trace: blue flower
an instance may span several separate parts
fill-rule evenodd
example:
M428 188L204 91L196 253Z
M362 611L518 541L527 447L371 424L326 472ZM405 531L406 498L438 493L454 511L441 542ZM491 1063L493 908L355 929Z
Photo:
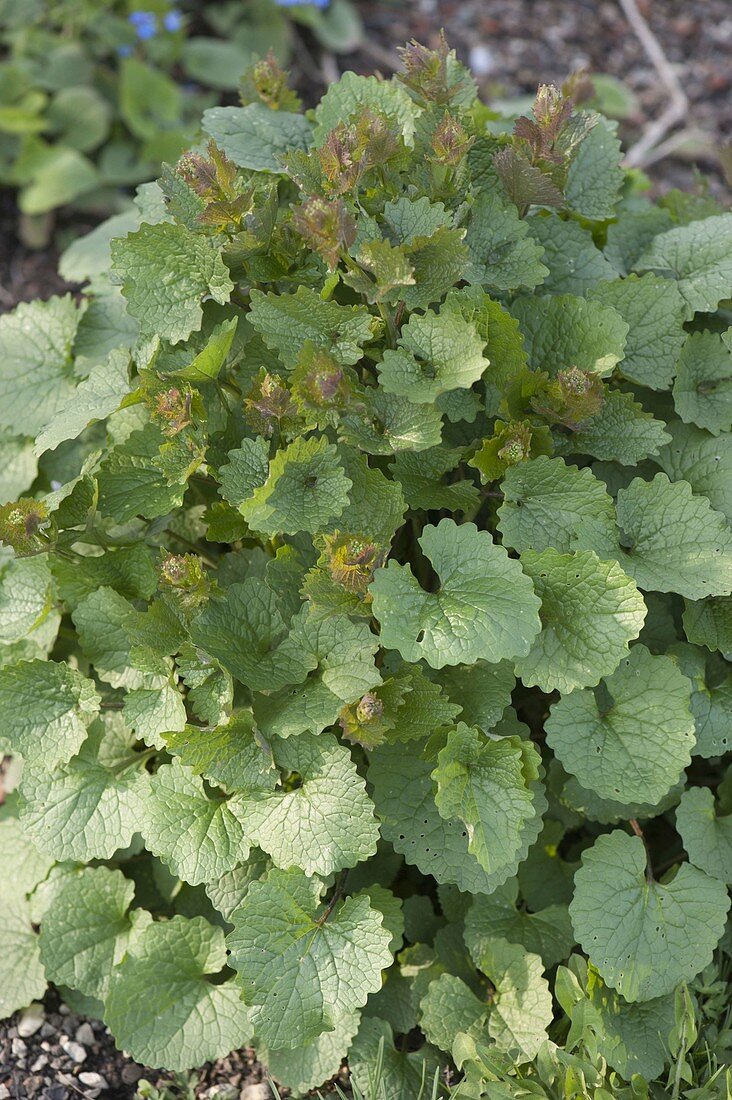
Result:
M126 58L131 56L134 51L133 46L129 45L121 45L117 47L117 53L120 58Z
M329 6L331 0L275 0L276 4L281 7L290 7L310 5L319 9L323 10Z
M172 9L163 16L163 24L166 30L172 33L180 30L183 26L183 15L178 9Z
M139 39L144 40L148 40L154 37L157 32L157 20L155 12L141 11L133 11L128 18L129 23L134 27Z

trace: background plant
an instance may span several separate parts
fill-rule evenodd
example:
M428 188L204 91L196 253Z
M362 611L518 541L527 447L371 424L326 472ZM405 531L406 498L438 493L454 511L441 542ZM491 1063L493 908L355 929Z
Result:
M18 203L23 215L36 217L70 204L105 212L120 206L120 191L157 176L163 161L174 160L193 142L202 110L224 94L236 91L242 72L272 48L281 63L286 63L293 46L293 27L305 26L329 49L350 50L359 42L360 24L347 0L289 4L276 0L250 0L246 3L173 4L170 0L154 0L139 5L129 0L60 0L51 4L38 0L6 0L0 6L0 45L6 55L0 66L0 182L19 188ZM33 225L26 223L26 235L33 240Z
M730 962L726 926L731 868L729 747L732 545L729 522L731 216L706 195L671 194L654 206L622 168L614 125L583 106L582 86L540 87L532 113L504 133L453 53L409 45L397 80L345 76L305 115L273 60L249 73L245 106L207 109L204 143L139 190L134 211L113 218L66 251L61 269L85 294L22 305L0 321L0 425L4 426L2 535L6 544L0 712L4 751L23 759L22 778L0 821L15 889L3 888L2 1010L8 1014L56 983L70 1002L104 1018L120 1046L145 1063L183 1070L252 1040L276 1079L301 1092L331 1077L347 1053L354 1082L365 1092L376 1061L387 1096L413 1099L425 1083L462 1073L459 1096L724 1096L729 1034L720 1001Z

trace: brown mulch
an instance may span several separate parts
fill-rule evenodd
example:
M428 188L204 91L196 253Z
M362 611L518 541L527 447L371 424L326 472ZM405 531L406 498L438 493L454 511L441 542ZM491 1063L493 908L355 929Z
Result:
M394 46L412 37L433 45L442 26L461 57L478 69L485 99L533 93L538 82L559 82L578 67L609 73L624 81L638 97L638 112L620 126L625 143L630 145L665 106L667 94L615 0L361 0L359 5L367 30L367 43L352 56L334 59L339 68L388 73L398 64ZM73 1015L52 991L46 999L42 1019L33 1035L23 1035L29 1026L18 1016L0 1025L0 1100L96 1100L133 1100L140 1078L174 1088L175 1076L143 1069L116 1049L112 1038L101 1023ZM647 169L656 190L695 186L695 163L721 192L725 185L714 150L732 137L732 7L728 0L643 0L640 6L675 68L691 104L688 125L705 135L687 155L678 154L655 163ZM56 273L58 253L55 245L36 251L20 243L13 191L3 189L0 193L0 313L20 302L62 293L68 288ZM194 1095L211 1100L264 1100L268 1093L252 1051L244 1050L199 1071ZM295 79L309 100L319 94L332 73L332 64L324 65L321 73L294 65ZM87 217L66 215L57 227L61 236L86 232L92 225ZM183 1089L169 1096L188 1100Z

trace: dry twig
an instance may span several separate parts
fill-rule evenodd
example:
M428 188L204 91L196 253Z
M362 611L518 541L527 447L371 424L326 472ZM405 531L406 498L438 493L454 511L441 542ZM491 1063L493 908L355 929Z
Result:
M629 167L637 167L649 163L650 154L661 142L669 130L686 118L689 106L688 99L672 66L665 54L657 38L638 8L637 0L617 0L628 21L669 95L669 104L659 117L649 124L641 137L630 149L626 155L624 163Z

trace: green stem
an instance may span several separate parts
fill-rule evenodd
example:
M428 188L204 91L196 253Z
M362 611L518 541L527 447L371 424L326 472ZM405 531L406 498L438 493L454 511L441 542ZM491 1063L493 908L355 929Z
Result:
M633 831L642 841L646 852L647 868L646 874L649 882L653 881L653 874L650 850L642 829L636 819L629 819L629 823Z
M390 348L395 348L398 340L398 333L394 319L387 307L380 303L378 307L381 316L385 323L389 339Z

